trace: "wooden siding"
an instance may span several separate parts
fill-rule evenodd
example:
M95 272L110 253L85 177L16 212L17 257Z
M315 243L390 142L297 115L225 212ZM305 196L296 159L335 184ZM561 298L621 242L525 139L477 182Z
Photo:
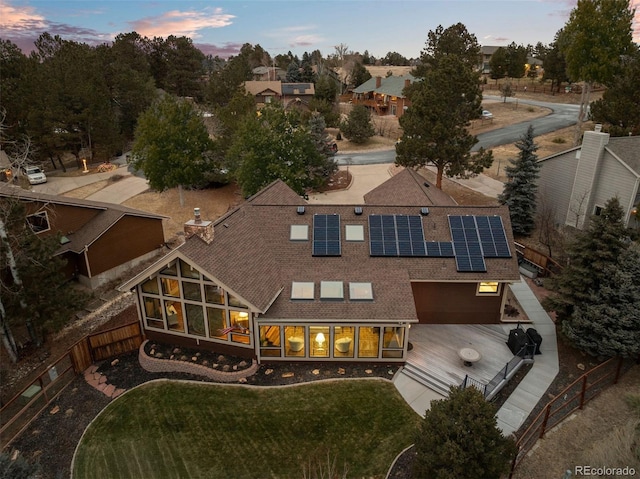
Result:
M499 323L501 319L502 296L476 296L478 283L447 283L425 282L411 282L419 323L424 324L480 324ZM505 286L502 285L501 293L505 293Z
M257 359L255 352L253 348L239 347L229 344L215 343L210 341L202 340L198 341L194 338L167 333L146 329L145 334L150 341L157 341L162 343L205 350L218 352L221 354L227 354L248 359Z
M539 204L539 209L543 206L553 208L555 214L556 222L560 224L575 224L575 216L572 222L566 219L571 199L571 192L577 168L576 150L573 150L541 162L540 176L538 184Z
M145 218L126 215L122 218L99 238L89 247L88 254L91 270L91 276L95 276L159 248L165 242L161 219Z
M59 232L65 235L68 235L79 230L92 219L102 211L94 208L65 205L37 202L25 201L24 203L27 210L27 214L31 214L40 211L44 208L47 212L51 230L42 235L55 234Z

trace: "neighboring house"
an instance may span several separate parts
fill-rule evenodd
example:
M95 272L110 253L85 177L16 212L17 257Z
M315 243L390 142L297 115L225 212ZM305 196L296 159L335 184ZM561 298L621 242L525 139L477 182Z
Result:
M258 108L264 107L265 105L273 102L274 101L279 101L282 97L282 83L279 81L247 81L244 83L244 87L247 92L254 97Z
M487 74L491 73L491 69L490 64L491 58L495 52L501 46L480 46L481 54L481 64L478 66L482 74Z
M54 234L61 234L60 249L55 254L67 260L65 274L70 279L76 277L81 284L94 288L119 277L125 272L144 261L152 258L165 243L162 221L165 217L118 205L51 195L34 193L14 186L0 184L0 202L15 200L23 202L26 208L28 224L36 234L46 236Z
M281 87L282 91L282 101L285 109L293 108L293 107L306 110L309 110L309 101L315 96L315 85L312 83L282 83Z
M272 67L260 66L253 69L252 72L255 81L269 81L286 80L286 71L282 69L277 67Z
M371 78L364 83L353 90L351 103L356 104L362 104L379 115L393 115L400 119L410 104L409 100L403 95L403 90L417 79L410 74L399 76L391 76L384 78L379 76Z
M611 138L609 134L600 132L598 125L596 131L588 131L584 133L582 145L540 160L540 174L538 190L540 197L540 208L553 207L557 224L572 226L582 230L587 219L592 215L599 215L608 200L617 196L624 211L624 224L630 227L640 227L637 217L631 215L632 210L640 204L640 136Z
M508 283L520 281L508 210L503 206L464 207L442 199L433 186L425 186L425 180L409 169L388 180L392 186L414 190L402 193L408 203L402 205L395 190L384 184L372 191L364 204L357 206L309 204L279 179L215 222L201 219L197 208L195 219L185 223L185 243L122 285L119 290L135 290L140 318L147 339L173 344L204 348L263 361L364 361L405 362L412 323L460 324L499 323L503 317Z
M244 85L247 92L255 97L256 103L258 108L262 108L267 104L277 101L282 101L284 108L297 107L308 108L309 101L315 94L314 83L286 83L279 81L247 81Z

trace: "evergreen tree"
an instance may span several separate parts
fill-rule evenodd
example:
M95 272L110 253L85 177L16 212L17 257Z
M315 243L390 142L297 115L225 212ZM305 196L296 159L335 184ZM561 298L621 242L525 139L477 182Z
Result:
M337 171L338 167L337 163L333 159L336 153L334 146L334 142L326 131L326 126L323 116L317 112L314 112L309 120L309 131L317 150L326 160L323 175L328 177Z
M227 155L236 178L245 196L251 196L276 179L280 179L302 196L306 189L321 186L326 179L324 175L327 158L320 154L307 128L300 124L297 109L286 113L280 104L276 103L263 108L259 115L250 115L246 117Z
M373 125L371 121L371 116L369 110L363 105L356 105L349 114L348 119L340 124L340 130L345 137L352 142L358 144L366 143L375 133Z
M640 245L632 242L629 247L621 253L617 262L606 267L603 272L607 279L598 290L594 291L590 302L576 305L572 316L562 323L562 330L569 340L579 349L593 356L615 357L613 356L637 357L640 353Z
M600 215L592 217L586 230L578 233L576 238L569 248L569 264L556 276L549 279L548 284L554 294L546 298L543 303L546 309L556 312L558 321L562 322L572 317L576 307L593 304L593 299L597 293L609 280L609 268L617 263L618 256L626 249L627 234L623 221L623 210L618 199L614 197L607 202Z
M200 114L189 101L179 99L170 95L166 95L140 116L135 132L135 139L132 151L132 167L143 171L152 188L160 191L179 186L181 206L183 204L182 187L200 184L203 174L217 168L208 154L212 149L213 145Z
M286 77L287 82L292 83L297 83L301 81L302 77L298 63L294 61L292 61L287 68Z
M354 64L350 77L350 83L356 86L360 86L368 80L372 78L372 76L366 67L364 67L362 63L358 62Z
M508 66L507 55L506 49L500 46L492 55L489 61L490 73L490 78L497 80L503 78L507 75L507 70Z
M509 470L509 464L516 451L515 445L512 439L504 437L497 426L495 406L485 400L481 392L474 388L463 389L452 387L448 398L432 402L430 408L426 413L415 441L416 458L413 465L412 476L417 479L456 479L469 477L488 479L497 479Z
M513 231L516 236L529 236L534 228L537 196L537 182L539 169L538 158L535 153L539 147L534 143L534 131L531 125L520 140L515 143L520 152L517 159L510 161L511 165L506 167L507 180L505 184L503 193L498 198L500 203L509 207L511 222Z

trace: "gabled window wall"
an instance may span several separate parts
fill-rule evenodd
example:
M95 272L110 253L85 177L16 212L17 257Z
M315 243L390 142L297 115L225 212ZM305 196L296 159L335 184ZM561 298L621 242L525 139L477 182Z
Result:
M187 263L179 259L172 262L155 276L142 283L138 289L143 307L144 321L147 328L195 338L242 346L252 346L252 315L247 305Z

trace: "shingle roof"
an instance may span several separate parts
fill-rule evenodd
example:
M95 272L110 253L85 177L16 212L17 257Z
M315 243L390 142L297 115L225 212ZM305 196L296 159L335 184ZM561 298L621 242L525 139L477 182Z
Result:
M92 243L121 218L126 215L160 220L167 217L127 207L122 205L46 194L34 192L6 184L0 184L0 197L10 198L14 197L22 200L52 204L72 206L80 208L87 208L100 212L71 235L67 235L70 242L62 246L58 253L68 251L79 252Z
M401 171L368 193L364 195L365 203L369 204L390 205L420 205L424 206L439 205L456 205L456 202L448 195L441 190L437 188L414 170L409 168L406 168Z
M356 215L353 205L325 205L307 204L279 180L214 223L214 240L208 245L194 235L178 248L179 253L261 311L266 318L328 320L333 319L416 320L411 281L518 281L519 277L516 255L508 259L486 259L487 273L457 273L455 258L370 257L368 237L368 219L370 214L390 214L417 215L423 203L407 205L363 205L364 214ZM312 257L313 222L314 214L340 214L342 232L345 225L362 225L366 236L364 242L341 241L341 257ZM513 244L508 209L502 206L462 207L464 206L429 206L430 213L422 219L426 240L451 241L447 215L500 215L503 219L509 243ZM319 281L344 281L345 301L319 301ZM348 282L372 282L375 301L348 301ZM314 282L316 290L315 301L291 300L291 281ZM290 225L309 226L309 241L289 241ZM296 210L302 203L306 207L303 215Z
M630 137L611 137L606 148L616 155L638 174L640 174L640 136L634 136Z
M244 85L246 91L254 96L261 94L267 91L272 91L280 96L282 93L281 83L278 79L278 81L246 81Z
M282 83L282 95L315 95L314 83Z
M373 92L388 95L390 96L403 97L403 90L405 87L405 80L409 80L410 83L416 82L416 78L409 74L399 76L391 76L384 78L380 77L372 77L364 83L353 90L354 93L362 93ZM380 78L381 86L376 88L377 78Z

